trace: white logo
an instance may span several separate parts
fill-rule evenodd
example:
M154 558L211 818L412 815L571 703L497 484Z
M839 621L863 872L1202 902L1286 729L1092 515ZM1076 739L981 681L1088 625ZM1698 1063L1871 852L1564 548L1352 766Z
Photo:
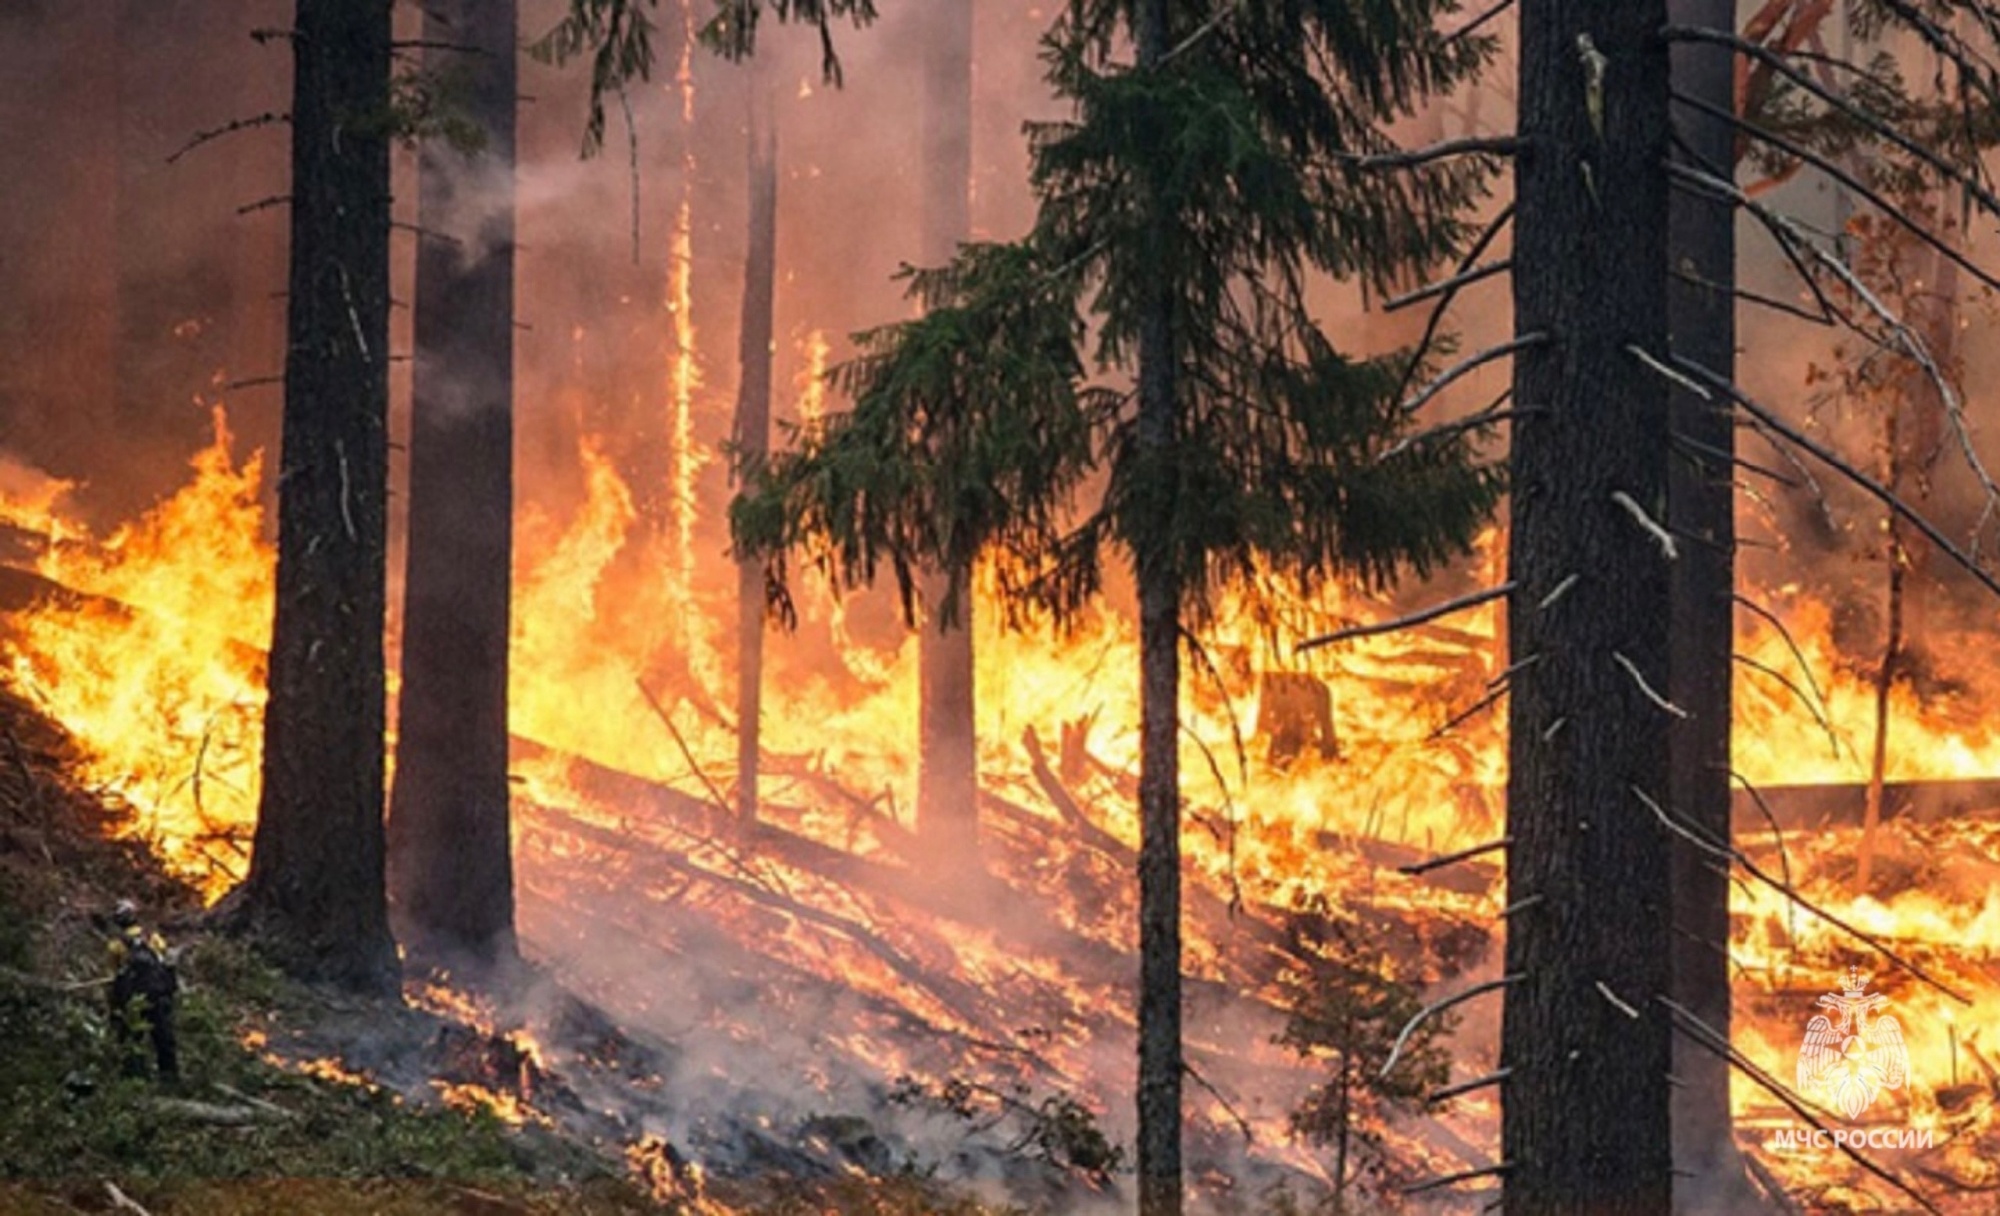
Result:
M1865 992L1870 976L1851 966L1842 992L1822 994L1815 1003L1836 1016L1817 1014L1808 1023L1797 1062L1797 1086L1801 1095L1824 1097L1850 1121L1857 1119L1885 1089L1902 1089L1908 1078L1909 1060L1900 1025L1892 1015L1877 1013L1889 1003L1885 994Z

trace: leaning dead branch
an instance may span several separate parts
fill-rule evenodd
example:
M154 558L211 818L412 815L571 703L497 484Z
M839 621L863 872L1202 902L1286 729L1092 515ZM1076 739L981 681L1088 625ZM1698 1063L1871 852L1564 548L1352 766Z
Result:
M1495 275L1511 270L1513 262L1510 257L1482 264L1384 301L1382 307L1384 312L1393 312L1413 304L1442 295L1452 294L1463 287L1475 284Z
M1454 286L1443 292L1432 309L1421 337L1415 345L1393 397L1400 400L1409 389L1411 382L1429 351L1441 325L1445 313L1456 296L1458 288ZM1454 275L1460 275L1471 269L1510 222L1515 212L1514 204L1510 202L1494 218L1461 258L1454 271Z
M1504 1176L1512 1167L1511 1161L1504 1161L1495 1165L1465 1170L1438 1176L1403 1188L1403 1195L1413 1195L1487 1177Z
M1772 130L1698 98L1675 91L1670 94L1674 101L1697 110L1818 169L1867 202L1932 249L1990 288L2000 291L2000 279L1986 272L1965 255L1912 218L1909 214L1837 163Z
M1822 323L1830 325L1836 322L1854 323L1825 292L1809 263L1808 253L1813 247L1791 218L1760 203L1713 166L1706 171L1669 160L1666 166L1673 185L1741 208L1758 221L1814 298Z
M694 755L684 736L673 721L671 715L641 680L635 679L634 683L647 703L666 728L691 771L703 787L716 809L727 818L734 815L733 807L714 781L710 779Z
M1423 861L1398 867L1398 872L1405 875L1414 876L1488 854L1505 850L1513 843L1512 837L1504 837Z
M1512 973L1493 980L1485 981L1433 1002L1423 1007L1408 1021L1399 1034L1388 1057L1378 1075L1386 1078L1400 1059L1402 1051L1410 1037L1419 1026L1433 1016L1486 993L1510 986L1525 978L1524 973Z
M1783 473L1695 439L1675 430L1669 434L1670 443L1694 454L1726 463L1763 476L1789 488L1801 488L1801 482Z
M1808 899L1792 885L1771 875L1739 849L1715 839L1702 830L1673 815L1655 799L1637 786L1630 786L1631 791L1669 831L1713 857L1742 866L1745 871L1789 900L1871 948L1895 965L1960 1004L1970 1006L1970 999L1892 949L1880 939Z
M1956 390L1920 335L1882 302L1844 261L1815 246L1812 251L1890 331L1894 346L1921 369L1934 388L1961 452L1984 492L1988 511L2000 502L2000 488L1973 445L1962 403Z
M1640 1012L1628 1002L1619 996L1603 980L1596 980L1594 985L1599 994L1611 1005L1629 1018L1638 1021L1641 1017Z
M1500 405L1512 394L1510 389L1504 391L1496 401L1484 409L1454 420L1411 433L1384 450L1380 459L1385 460L1398 456L1419 443L1452 437L1468 431L1512 421L1518 418L1546 413L1545 407L1530 406L1504 410Z
M1506 12L1513 4L1515 0L1497 0L1499 1L1446 36L1447 42L1470 36Z
M1636 344L1627 344L1625 350L1646 367L1704 401L1712 400L1712 394L1701 386L1680 373L1662 363L1642 347Z
M1833 318L1822 313L1816 313L1784 299L1738 286L1719 282L1676 268L1671 273L1673 278L1706 291L1726 295L1785 314L1818 326L1829 326L1833 324Z
M1435 1090L1425 1097L1426 1104L1436 1104L1484 1088L1504 1083L1511 1075L1514 1070L1510 1067L1504 1067L1495 1071Z
M1466 594L1391 620L1348 627L1299 642L1294 653L1301 653L1339 642L1364 638L1407 629L1482 605L1510 594L1517 584L1509 581L1497 586Z
M1235 1124L1242 1135L1246 1145L1254 1143L1254 1133L1250 1124L1232 1103L1191 1064L1184 1061L1182 1067L1185 1074L1201 1088L1213 1097L1227 1117Z
M1793 882L1788 853L1783 833L1774 812L1762 793L1746 777L1730 768L1727 775L1742 786L1770 830L1778 855L1780 867L1780 875L1786 887L1790 888ZM1797 904L1787 900L1787 929L1792 940L1796 941L1798 936L1796 920Z
M1024 729L1022 743L1029 759L1031 772L1045 796L1064 821L1072 826L1091 845L1108 856L1123 858L1131 856L1132 849L1088 817L1048 762L1044 748L1035 729L1030 725Z
M1716 1030L1683 1006L1663 994L1656 998L1672 1013L1675 1027L1699 1046L1723 1059L1744 1073L1817 1131L1830 1133L1831 1129L1810 1104L1730 1045ZM1829 1137L1836 1147L1867 1172L1895 1188L1933 1216L1943 1216L1938 1208L1907 1183L1874 1162L1847 1143L1848 1137Z
M1519 140L1512 136L1477 136L1442 141L1423 148L1350 158L1362 168L1368 170L1397 170L1422 166L1439 160L1462 156L1508 157L1513 155L1519 150Z
M1407 414L1415 413L1452 383L1487 364L1550 341L1546 332L1535 331L1479 351L1453 365L1434 379L1400 408Z
M234 120L219 127L200 131L187 142L166 158L166 163L173 164L196 148L233 133L274 125L289 124L291 117L290 113L273 111L243 119Z
M1490 686L1488 691L1462 711L1455 713L1429 735L1427 741L1436 741L1498 702L1510 689L1510 684L1503 679Z
M1834 726L1821 704L1810 698L1798 684L1782 672L1759 660L1739 652L1731 654L1732 660L1777 681L1799 699L1828 737L1831 751L1836 759L1839 754L1839 739Z
M1877 114L1849 100L1847 96L1824 85L1769 48L1728 31L1693 26L1671 25L1662 28L1662 36L1670 41L1705 42L1728 47L1740 54L1756 59L1804 91L1866 128L1870 133L1898 147L1959 186L1991 214L2000 215L2000 199L1969 171L1923 146Z
M1757 402L1735 384L1702 365L1675 354L1671 359L1679 367L1720 391L1769 429L1838 472L1917 528L1930 541L1995 595L2000 595L2000 582L1960 549L1925 517L1888 488L1803 432L1781 420L1773 411Z

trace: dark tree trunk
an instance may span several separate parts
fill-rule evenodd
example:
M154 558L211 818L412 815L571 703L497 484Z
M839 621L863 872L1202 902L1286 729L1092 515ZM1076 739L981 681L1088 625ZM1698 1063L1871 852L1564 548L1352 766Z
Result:
M748 242L739 347L741 369L734 438L739 460L747 467L761 463L769 452L775 291L776 212L778 185L774 120L766 99L760 92L751 99ZM738 758L737 815L744 826L755 822L758 814L758 794L764 610L763 566L747 559L738 566Z
M1668 801L1668 714L1655 700L1667 689L1669 561L1617 494L1657 524L1666 516L1668 383L1629 353L1633 346L1660 360L1666 349L1668 82L1664 0L1524 0L1520 16L1520 114L1514 295L1518 332L1548 337L1515 358L1514 398L1544 410L1517 422L1511 459L1510 637L1515 661L1534 660L1515 676L1510 699L1508 809L1510 899L1540 901L1510 917L1505 971L1522 977L1506 990L1501 1065L1512 1070L1503 1096L1502 1143L1509 1213L1656 1216L1670 1210L1667 987L1669 944L1666 833L1641 798Z
M384 648L388 363L389 107L391 0L298 0L295 22L288 342L279 501L279 548L260 802L251 868L237 910L238 922L258 935L287 971L359 990L395 991L398 963L388 927L384 875Z
M414 956L437 962L503 967L516 957L507 765L513 429L514 191L517 15L514 0L431 0L425 9L424 39L456 48L425 51L433 69L464 74L463 117L480 132L483 147L457 148L440 135L426 140L420 152L408 526L397 761L389 827L391 881L399 932Z
M925 595L931 614L919 633L920 730L917 826L934 872L945 875L962 873L978 866L976 728L971 589L968 570L934 574L926 580ZM972 21L971 0L927 0L924 72L923 163L925 167L921 261L927 265L944 265L970 233ZM949 625L940 620L937 609L948 593L953 595L957 610Z
M1733 626L1734 522L1734 419L1712 401L1680 388L1671 389L1671 424L1678 440L1669 473L1669 520L1684 542L1672 573L1669 697L1689 714L1670 731L1671 805L1678 817L1720 840L1729 840L1731 816L1730 761ZM1727 289L1735 280L1734 209L1728 204L1686 191L1672 193L1669 210L1669 324L1674 352L1734 379L1735 300ZM1728 1062L1679 1035L1673 1045L1673 1070L1681 1083L1672 1094L1675 1209L1684 1214L1745 1212L1760 1206L1734 1141ZM1672 917L1671 990L1679 1002L1725 1036L1730 1028L1729 881L1709 856L1677 836L1671 843ZM1734 108L1734 60L1729 48L1681 41L1671 49L1673 82L1677 90L1726 111ZM1680 138L1707 167L1729 167L1735 160L1735 133L1726 122L1684 107L1673 116ZM1735 0L1668 0L1674 23L1733 30Z
M1138 1120L1137 1164L1140 1216L1179 1216L1183 1200L1181 1137L1183 1068L1182 1045L1178 716L1180 574L1165 536L1157 535L1134 554L1140 618L1141 732L1139 895ZM1163 277L1154 281L1137 328L1139 479L1171 503L1172 448L1176 438L1176 376L1173 301ZM1155 70L1167 54L1169 32L1166 0L1142 0L1134 15L1134 33L1139 71ZM1155 231L1170 223L1157 192L1148 201Z

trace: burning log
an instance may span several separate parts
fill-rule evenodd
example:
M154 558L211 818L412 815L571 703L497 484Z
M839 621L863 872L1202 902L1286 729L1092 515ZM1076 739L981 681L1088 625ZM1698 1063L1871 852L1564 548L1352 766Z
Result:
M1022 743L1030 761L1031 771L1049 802L1069 825L1092 847L1123 862L1136 859L1136 852L1089 819L1049 764L1040 739L1033 727L1024 728Z
M1920 822L1934 822L1966 815L2000 811L2000 777L1886 782L1881 785L1879 820L1907 818ZM1807 785L1762 786L1758 789L1779 828L1786 831L1862 826L1866 818L1870 791L1869 784L1811 784ZM1738 789L1733 798L1732 820L1734 832L1747 835L1765 833L1771 826L1748 792Z

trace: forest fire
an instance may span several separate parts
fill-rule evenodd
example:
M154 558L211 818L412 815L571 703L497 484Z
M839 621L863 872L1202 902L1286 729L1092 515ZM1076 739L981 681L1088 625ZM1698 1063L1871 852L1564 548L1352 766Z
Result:
M1030 1117L1043 1096L1076 1093L1108 1111L1125 1021L1136 712L1117 679L1135 645L1128 623L1107 611L1068 635L987 627L980 637L988 861L996 881L1046 911L999 924L911 874L907 840L914 684L909 642L842 659L827 652L843 597L814 592L796 640L776 645L768 727L769 821L759 839L738 841L724 811L734 741L723 686L649 691L659 639L611 632L598 600L640 592L613 585L617 553L637 535L632 498L608 462L583 449L589 494L568 521L526 516L517 597L514 718L524 932L530 947L643 1027L708 1023L687 1039L716 1084L724 1052L769 1046L769 1021L716 995L671 995L659 985L693 951L737 984L772 985L779 1003L844 998L797 1083L823 1101L915 1077L914 1102L970 1075L1032 1096L988 1101L997 1117ZM1413 877L1396 869L1494 836L1504 770L1500 716L1482 708L1499 676L1493 608L1332 650L1315 661L1332 692L1331 734L1272 762L1273 723L1252 713L1289 640L1341 623L1394 616L1392 606L1344 595L1297 608L1274 646L1257 622L1225 618L1203 642L1212 674L1189 693L1189 973L1201 993L1189 1022L1190 1061L1216 1086L1193 1101L1216 1147L1247 1127L1255 1155L1313 1177L1322 1168L1287 1139L1281 1095L1298 1087L1272 1037L1286 969L1279 927L1302 900L1339 891L1345 912L1395 937L1397 966L1421 981L1493 967L1504 890L1485 860ZM215 445L196 458L188 486L136 523L95 541L62 513L58 486L8 500L8 523L35 542L39 595L10 614L14 676L89 748L93 776L131 804L131 829L218 896L240 871L256 799L259 654L271 556L258 534L256 458L236 464L219 418ZM1923 1168L1972 1183L1984 1179L1983 1148L1999 1132L1987 977L2000 931L2000 824L1971 814L1884 827L1873 893L1851 891L1857 826L1741 834L1751 859L1937 980L1920 983L1765 885L1740 884L1735 896L1738 1050L1785 1076L1814 998L1856 958L1876 971L1907 1031L1913 1084L1884 1118L1938 1133ZM1738 645L1760 668L1738 679L1736 764L1753 787L1866 783L1858 742L1873 727L1871 674L1834 645L1829 605L1783 588L1747 617ZM2000 774L2000 742L1981 728L1984 690L1967 680L1945 696L1897 688L1891 781ZM1473 1093L1430 1120L1387 1129L1402 1159L1448 1169L1494 1128L1493 1096ZM1793 1187L1845 1185L1844 1160L1785 1149L1793 1115L1742 1080L1735 1099L1745 1127L1769 1129L1767 1166ZM535 1119L533 1075L548 1067L534 1041L515 1036L518 1066L437 1080L445 1101L484 1105L510 1121ZM415 1003L491 1031L493 1016L444 983L412 989ZM606 933L646 946L644 967L596 966L580 943ZM1453 1046L1463 1076L1490 1066L1490 1023L1470 1023ZM1475 577L1490 578L1500 545L1489 536Z
M133 162L155 159L117 98L106 282L74 293L114 318L46 381L118 348L104 411L74 436L22 436L23 457L95 473L92 426L195 399L213 435L165 497L130 470L194 444L153 435L101 463L130 497L103 502L25 465L0 466L0 622L8 679L81 745L83 777L128 811L123 830L264 941L281 971L379 997L366 1027L252 1026L242 1045L284 1068L607 1148L661 1201L705 1213L726 1181L939 1170L988 1199L1085 1216L1124 1205L1237 1213L1362 1191L1389 1210L1485 1211L1500 1193L1558 1196L1596 1168L1661 1210L1688 1126L1657 1063L1691 940L1731 970L1692 984L1732 1003L1728 1103L1754 1185L1829 1211L1879 1210L1888 1184L1856 1145L1959 1216L2000 1184L2000 683L1987 600L1970 609L1898 494L1956 513L1937 452L1964 456L1985 495L1974 541L2000 508L1965 418L1983 376L1952 344L1971 235L1971 199L2000 216L1982 173L1922 158L1991 148L1951 107L1870 75L1908 48L1840 5L1875 60L1838 86L1818 0L1769 0L1739 36L1581 4L1591 35L1549 6L1383 6L1380 31L1326 31L1341 6L979 6L951 4L858 49L838 21L871 5L775 5L766 29L821 14L808 54L735 46L750 67L707 57L756 30L754 2L663 23L441 3L421 17L313 4L282 41L299 63L350 40L432 69L317 108L409 117L417 183L375 122L315 139L311 103L203 131L290 127L297 172L341 182L238 208L290 215L288 282L287 327L186 375L149 367ZM1701 702L1651 682L1733 587L1733 836L1703 842L1643 788L1667 778L1669 722ZM1707 109L1734 122L1716 148L1675 160L1674 188L1762 226L1805 283L1767 290L1770 250L1714 266L1666 256L1668 76L1673 39L1726 51ZM1755 318L1770 308L1844 336L1796 341L1733 318L1714 344L1783 356L1702 380L1666 291L1601 300L1617 229L1644 229L1631 254ZM945 673L890 589L848 586L890 547L908 584L970 587L970 671ZM279 860L367 903L351 933L290 936L341 960L316 975L268 922ZM573 161L580 80L520 80L532 23L543 68L595 54L588 89L629 138L615 191ZM1520 1110L1569 1113L1599 1068L1651 1123L1607 1166L1616 1118L1539 1154ZM841 535L808 455L872 402L854 499L885 513ZM1784 526L1809 495L1755 445L1818 455L1813 435L1880 458L1817 498L1814 528ZM1691 845L1733 884L1702 935L1653 909L1668 844L1680 898ZM1485 81L1540 25L1561 25L1562 106ZM1604 486L1575 470L1581 375L1555 359L1601 348ZM214 397L281 381L283 414L234 416L290 455L241 452ZM1080 592L1058 621L1020 612L1002 572L1055 570ZM1337 579L1301 594L1287 578L1414 564L1434 577L1388 594ZM782 550L796 622L757 629L759 562ZM1838 201L1810 225L1768 215L1801 169ZM1504 603L1530 589L1610 629L1549 630ZM1810 441L1781 448L1782 419L1708 390L1757 378ZM1657 576L1701 543L1728 559L1707 593ZM374 849L384 741L405 762L386 849ZM1871 149L1856 104L1940 124ZM212 319L176 294L170 333L185 363ZM1512 324L1452 301L1506 273ZM1891 231L1882 189L1956 245ZM1691 396L1735 435L1667 433ZM1402 306L1437 300L1417 360L1388 368L1417 330ZM1296 57L1352 36L1380 66ZM229 285L268 304L279 252ZM1584 169L1556 183L1530 149L1562 144ZM1507 721L1531 703L1550 712L1539 753ZM467 977L477 956L515 988L500 1007ZM251 882L270 704L271 801ZM1957 31L1915 41L1931 66L1962 52ZM1944 404L1899 437L1895 418L1934 390ZM1694 666L1728 667L1722 618ZM1705 495L1743 534L1690 522ZM1159 118L1188 131L1159 167ZM1611 783L1645 803L1609 823ZM945 722L969 681L976 722ZM285 374L234 379L271 354Z

